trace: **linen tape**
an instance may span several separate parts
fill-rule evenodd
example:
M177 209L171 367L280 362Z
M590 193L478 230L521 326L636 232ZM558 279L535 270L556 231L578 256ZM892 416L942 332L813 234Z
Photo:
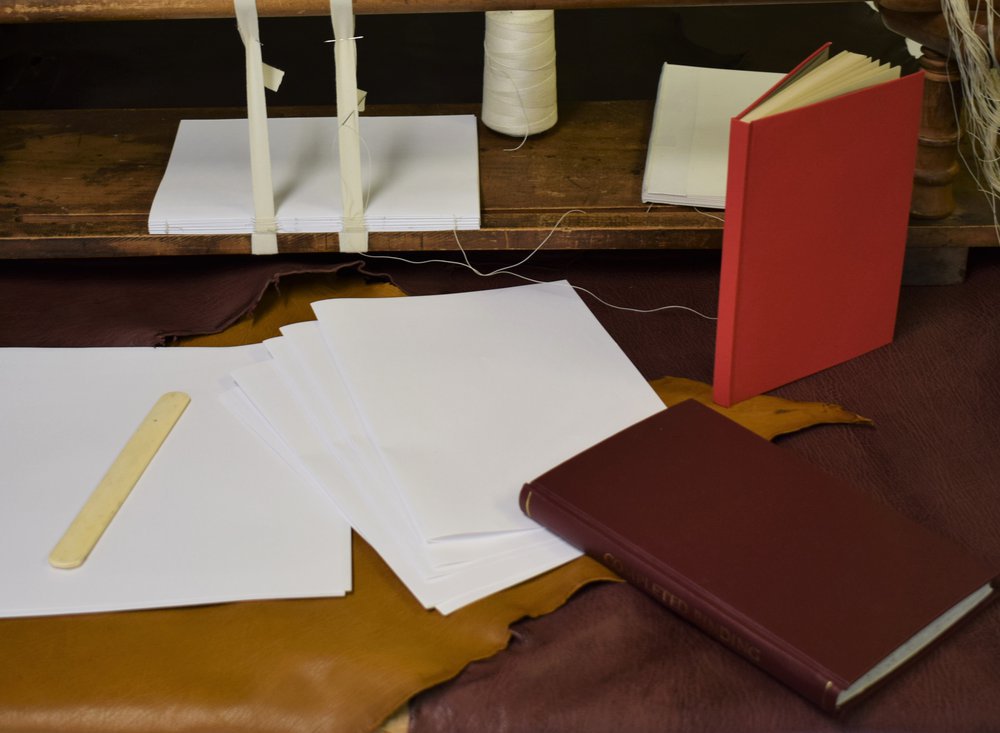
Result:
M262 63L263 83L266 88L277 93L284 76L284 71L276 68L265 63Z
M276 221L267 122L265 86L276 89L284 72L263 64L259 36L258 18L255 0L233 0L239 33L245 46L246 58L247 106L250 147L251 178L254 212L254 230L251 236L251 253L257 255L276 254L278 250L276 232Z
M330 0L330 5L334 36L338 126L338 137L343 215L343 228L339 236L340 250L344 252L366 252L368 248L368 234L364 219L365 206L361 173L361 145L359 112L363 105L364 94L357 89L357 62L354 15L352 0Z

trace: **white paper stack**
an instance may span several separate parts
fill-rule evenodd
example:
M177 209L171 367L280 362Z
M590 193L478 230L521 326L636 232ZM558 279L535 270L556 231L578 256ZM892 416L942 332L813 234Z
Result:
M314 303L317 320L288 327L263 345L231 348L0 349L0 466L0 616L93 612L257 599L344 595L351 587L350 526L367 540L423 605L447 613L578 557L577 551L524 516L516 504L521 485L591 445L664 408L655 393L566 282L471 293L391 299L341 299ZM191 402L85 563L75 570L54 569L47 556L159 395L169 391L187 391Z
M266 344L272 359L233 372L239 391L229 395L226 403L266 440L293 454L295 466L326 490L347 517L424 606L448 612L570 560L580 554L524 516L516 505L521 485L596 442L664 408L661 401L569 285L563 282L472 293L390 299L337 299L313 304L318 321L292 325Z
M365 220L369 231L441 231L480 228L480 214L477 130L474 115L455 116L361 117L363 187L367 202ZM156 234L199 234L248 233L254 230L254 212L251 185L248 124L246 119L182 120L166 170L149 212L149 232ZM343 229L337 129L337 118L278 118L267 120L278 233L338 232Z
M258 442L220 402L220 394L232 386L230 371L269 359L265 347L259 345L233 348L188 348L0 349L0 540L0 617L90 612L213 603L253 599L340 596L351 589L350 527L328 495ZM156 400L167 391L186 391L192 400L83 565L71 571L48 566L48 555Z
M642 202L724 209L727 179L730 121L785 76L777 73L705 68L664 64L660 78L642 188Z

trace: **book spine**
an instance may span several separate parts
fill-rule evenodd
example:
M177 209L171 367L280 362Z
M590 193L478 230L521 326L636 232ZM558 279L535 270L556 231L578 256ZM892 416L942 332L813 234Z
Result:
M733 613L728 613L716 603L667 568L656 566L638 553L624 541L601 528L600 524L549 496L543 487L529 483L523 487L519 499L521 509L526 515L623 577L627 581L731 650L739 654L804 697L828 712L837 712L836 700L843 687L767 636L749 627Z
M750 146L751 125L734 118L730 124L730 141L727 180L725 222L723 233L722 258L720 270L720 295L719 299L713 385L713 400L721 405L729 406L733 401L732 366L735 330L735 321L740 267L747 160Z

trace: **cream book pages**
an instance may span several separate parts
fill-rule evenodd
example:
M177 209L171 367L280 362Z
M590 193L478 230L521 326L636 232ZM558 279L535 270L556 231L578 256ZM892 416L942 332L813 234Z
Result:
M784 77L777 73L705 68L664 64L660 79L642 189L642 202L718 208L725 208L730 120Z
M765 117L801 107L899 78L901 69L876 62L870 58L856 53L844 51L809 68L791 80L741 117L744 122L751 122Z

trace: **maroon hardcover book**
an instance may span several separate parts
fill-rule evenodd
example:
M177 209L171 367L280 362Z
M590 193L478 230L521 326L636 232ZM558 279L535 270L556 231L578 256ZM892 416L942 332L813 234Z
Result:
M996 594L997 569L896 511L698 403L689 401L657 414L601 442L525 485L520 494L521 509L529 516L621 574L626 579L824 709L833 712L887 676Z

